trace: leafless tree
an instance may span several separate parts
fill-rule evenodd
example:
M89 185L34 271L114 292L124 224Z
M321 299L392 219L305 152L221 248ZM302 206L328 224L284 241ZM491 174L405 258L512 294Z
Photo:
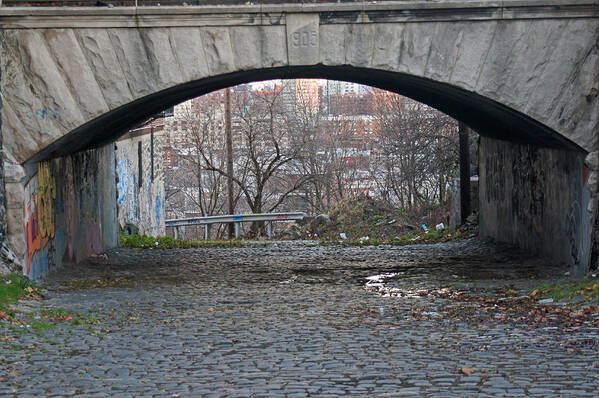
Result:
M308 137L300 130L300 123L295 116L295 112L287 112L281 88L277 87L273 90L235 92L233 107L235 124L234 129L234 174L232 178L252 213L270 212L276 209L287 199L290 194L296 191L312 177L308 175L294 173L293 163L304 157L304 151ZM222 156L216 157L203 146L200 152L205 170L213 172L223 177L229 177ZM262 224L254 223L252 233L257 234Z
M410 210L435 203L443 204L447 201L446 186L455 176L458 158L457 125L453 119L425 105L391 93L378 92L375 96L373 114L376 120L377 152L371 165L371 172L373 180L378 186L383 198L390 203L403 209Z

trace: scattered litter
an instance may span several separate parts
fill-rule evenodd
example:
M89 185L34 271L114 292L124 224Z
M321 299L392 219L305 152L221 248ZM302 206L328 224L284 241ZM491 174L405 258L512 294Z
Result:
M496 313L494 317L496 318L494 319L506 319L506 315L502 313Z
M464 374L468 376L469 376L475 371L471 368L467 367L463 367L460 369L460 373Z
M360 244L364 243L364 242L369 240L369 236L364 236L359 239Z
M384 307L380 307L379 309L379 313L382 315L384 315Z
M387 221L387 225L391 225L397 222L398 221L394 219L388 222Z
M565 276L569 276L570 274L570 272L568 271L564 273Z
M409 240L412 241L416 241L421 239L421 237L419 236L417 236Z
M13 282L10 280L5 281L6 284L10 284Z
M428 233L429 231L428 226L427 228L426 224L422 224L421 227L425 233Z
M384 283L384 279L386 279L394 277L400 274L398 273L385 273L387 274L382 274L371 276L364 278L367 280L366 287L382 286Z
M61 318L65 320L71 320L74 319L70 316L62 316Z
M548 304L553 303L553 299L551 298L546 298L548 299L543 299L538 301L539 304Z
M339 235L341 239L345 240L347 239L347 235L344 233L340 233Z
M445 228L444 223L440 223L436 225L435 228L437 231L442 230L446 229Z
M93 254L88 257L98 259L103 259L107 260L108 258L107 254Z
M440 316L442 315L437 312L432 311L430 312L422 312L421 315L432 317L442 317Z
M297 279L297 275L293 275L292 277L286 280L279 282L279 284L289 284Z

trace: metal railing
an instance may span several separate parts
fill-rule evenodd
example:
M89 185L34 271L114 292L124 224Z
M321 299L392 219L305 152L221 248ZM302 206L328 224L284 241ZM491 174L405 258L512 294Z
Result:
M179 227L204 225L204 239L209 240L209 229L210 225L218 223L234 223L235 227L235 237L239 239L240 233L240 223L245 222L267 222L267 237L272 238L272 223L280 221L301 221L308 215L302 212L279 212L277 213L245 214L196 217L176 219L169 219L165 221L166 227L174 228L175 239L178 239L179 231Z

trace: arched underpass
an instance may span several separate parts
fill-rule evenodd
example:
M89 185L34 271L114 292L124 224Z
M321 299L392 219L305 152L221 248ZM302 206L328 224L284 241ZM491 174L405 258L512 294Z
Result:
M0 9L1 45L3 64L1 85L3 97L2 122L6 174L8 243L31 276L41 275L65 261L78 260L116 244L113 155L109 143L125 131L148 116L188 98L238 83L275 78L316 77L353 81L393 91L426 103L468 124L484 137L481 141L481 235L510 242L582 272L591 264L596 169L596 48L595 41L599 27L595 16L596 4L566 5L555 1L544 5L523 3L499 5L481 3L413 4L406 10L400 3L340 6L323 4L306 7L270 5L222 8L178 7L158 9L85 9L86 19L76 19L80 9L35 10ZM221 26L222 18L231 18L226 26Z
M534 253L550 258L554 264L567 263L583 270L590 260L590 219L586 210L591 195L586 187L584 159L587 152L549 128L525 115L492 100L448 85L408 75L364 68L344 67L328 67L320 65L312 67L289 67L240 72L193 82L155 93L105 114L62 137L28 160L27 167L35 173L39 162L49 162L51 173L56 180L55 234L63 234L55 253L48 252L49 269L63 261L77 261L115 245L118 229L111 208L115 208L114 179L112 142L131 128L154 114L190 98L233 85L277 78L317 78L340 79L369 85L401 94L430 105L469 125L482 136L480 148L480 210L481 236L520 245ZM34 277L45 273L44 262L37 271L29 258L28 274ZM75 203L88 207L86 211L76 210ZM70 221L69 211L76 214Z

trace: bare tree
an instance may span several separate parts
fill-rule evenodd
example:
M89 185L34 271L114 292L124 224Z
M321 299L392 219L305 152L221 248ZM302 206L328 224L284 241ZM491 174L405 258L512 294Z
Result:
M293 163L303 157L307 137L298 129L298 122L293 112L286 112L280 86L272 90L235 92L234 115L236 121L235 136L235 170L244 171L240 174L236 172L231 176L252 213L270 212L280 206L290 194L296 191L312 177L308 175L294 173ZM224 177L229 176L223 162L213 156L213 153L203 149L200 154L205 165L205 170L214 172ZM258 233L262 223L254 223L251 230L254 234Z
M377 153L371 165L371 173L385 200L394 205L410 210L435 203L444 204L447 199L446 188L449 181L454 178L456 172L458 148L457 141L457 124L453 119L425 105L394 94L379 91L375 95L373 115L376 119Z
M168 202L174 207L178 207L183 216L187 212L196 213L202 216L221 214L227 208L226 178L221 174L210 169L214 165L221 167L226 167L226 153L224 131L224 109L221 102L222 92L216 92L205 96L199 97L179 108L174 120L176 135L173 139L172 156L175 157L176 169L173 173L171 185L175 187ZM241 191L237 190L234 194L233 198L234 206L238 202ZM217 234L222 235L222 225ZM244 179L243 173L239 178Z

